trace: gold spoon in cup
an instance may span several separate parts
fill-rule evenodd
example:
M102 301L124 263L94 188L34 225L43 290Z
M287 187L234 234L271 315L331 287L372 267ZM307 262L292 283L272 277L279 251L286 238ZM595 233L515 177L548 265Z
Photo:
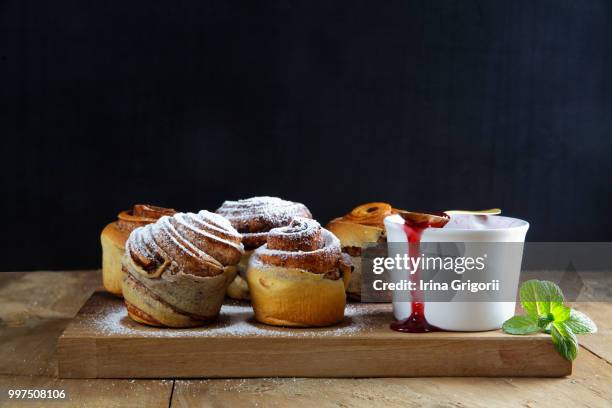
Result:
M502 210L498 208L491 208L493 209L477 210L451 210L445 211L443 212L449 215L459 215L457 214L466 215L497 215L501 214Z

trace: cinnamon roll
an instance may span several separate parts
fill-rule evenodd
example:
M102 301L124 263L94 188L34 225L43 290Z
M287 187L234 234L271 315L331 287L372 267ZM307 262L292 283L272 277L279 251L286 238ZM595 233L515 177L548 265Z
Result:
M381 202L372 202L355 207L351 212L342 217L336 218L328 223L327 228L337 236L341 243L343 252L350 254L354 269L351 279L347 289L347 293L351 299L361 300L361 282L362 278L361 259L361 253L364 248L386 242L385 230L383 221L385 217L396 213L400 210L395 209L389 204Z
M261 322L272 325L305 327L314 326L328 326L339 322L343 319L346 300L345 288L349 280L352 267L348 256L342 253L339 240L329 231L323 228L314 220L296 216L289 226L272 229L268 234L267 243L255 250L249 262L247 277L256 319Z
M124 276L121 265L126 241L130 233L137 228L154 222L162 216L175 214L175 210L143 204L135 204L131 210L122 211L118 215L117 220L108 224L103 230L100 237L102 249L102 264L103 284L106 290L111 293L118 296L122 296L122 291L121 287Z
M244 252L240 235L224 217L204 210L198 213L178 213L172 216L164 216L156 222L134 230L127 240L123 262L123 267L127 275L122 288L129 316L136 321L155 326L180 327L190 327L200 325L216 319L220 310L226 290L236 273L236 265Z
M284 200L276 197L263 196L233 201L225 201L216 212L229 220L232 224L243 236L242 242L245 248L245 253L238 265L238 273L235 279L229 287L227 293L229 297L236 299L250 299L249 290L245 275L250 257L254 249L266 243L268 233L271 229L288 225L296 217L312 218L310 211L303 204Z

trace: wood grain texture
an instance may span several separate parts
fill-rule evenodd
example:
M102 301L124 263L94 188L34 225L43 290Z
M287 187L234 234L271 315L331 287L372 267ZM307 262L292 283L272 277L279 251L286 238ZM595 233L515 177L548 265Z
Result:
M0 273L0 362L0 375L30 375L53 376L57 374L55 354L57 339L83 304L101 284L101 273L94 271L76 271L62 273L54 272Z
M0 407L72 407L104 408L119 407L139 407L168 408L173 385L173 380L66 380L54 378L40 377L0 376ZM52 400L29 400L25 399L9 400L7 393L7 389L26 389L65 390L66 399Z
M390 306L384 304L352 305L345 323L334 328L320 329L294 329L274 328L253 322L248 307L223 306L220 322L210 327L183 331L145 327L127 318L121 301L102 293L96 293L86 304L58 341L59 376L66 378L112 378L225 377L341 377L438 376L561 376L571 374L571 364L560 357L554 349L549 337L543 335L511 336L498 332L460 333L443 332L411 335L394 332L387 327L392 320ZM234 326L242 328L232 332Z
M51 272L44 271L23 273L0 273L0 407L38 407L42 406L73 407L118 407L131 406L168 407L173 381L143 380L57 380L57 364L56 353L57 339L92 293L101 286L101 273L96 271ZM48 389L65 390L68 398L61 400L8 400L7 389Z
M598 333L594 335L582 335L578 337L579 343L593 353L612 364L612 303L598 302L580 302L573 305L574 308L585 313L594 320L598 327Z
M255 406L266 407L363 407L382 406L390 408L399 407L468 407L482 408L499 407L503 408L526 407L599 407L612 406L612 367L602 360L583 350L575 364L575 370L571 377L563 378L381 378L355 379L322 379L286 378L243 379L176 380L171 406L176 408L199 407L251 407Z

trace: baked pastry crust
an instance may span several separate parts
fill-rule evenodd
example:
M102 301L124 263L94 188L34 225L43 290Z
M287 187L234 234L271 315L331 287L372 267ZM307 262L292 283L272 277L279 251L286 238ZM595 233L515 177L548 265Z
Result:
M125 277L122 267L122 259L124 254L125 244L130 233L137 228L154 222L162 216L175 214L176 210L143 204L135 204L131 210L122 211L118 216L117 220L108 224L103 230L100 237L102 249L102 265L103 285L107 291L117 296L122 296L122 282Z
M273 229L268 237L268 243L255 250L250 260L247 277L256 319L261 322L272 325L303 327L329 326L343 320L346 301L345 289L350 279L351 267L348 257L341 252L339 241L332 233L322 228L316 221L297 217L289 226Z
M246 274L248 267L248 263L250 258L253 251L249 250L244 253L239 262L237 266L237 272L235 277L228 287L227 294L230 298L240 300L249 300L251 299L249 291L248 283L246 279Z
M159 219L156 223L134 230L127 241L123 264L124 271L128 274L122 287L129 316L136 321L150 325L172 327L189 327L201 325L216 319L219 313L227 287L234 278L237 271L236 265L244 253L240 235L223 216L205 211L197 213L178 213L171 217L166 216Z
M275 197L262 196L234 201L225 201L216 212L228 219L236 230L242 234L242 242L246 251L238 266L238 273L235 279L228 288L227 295L233 299L246 300L250 299L248 284L246 277L246 272L250 256L255 249L266 243L269 231L274 228L286 226L296 217L313 218L307 207L300 203L285 200Z
M226 267L221 275L210 277L187 276L180 274L174 280L170 280L165 277L157 281L153 288L150 282L143 282L142 276L138 274L129 274L123 283L123 289L128 315L137 322L153 326L177 328L196 327L216 320L223 302L225 291L229 283L236 275L236 267ZM184 288L178 290L172 286L181 286Z
M354 266L354 270L347 289L347 293L351 299L361 300L361 282L362 278L361 261L361 249L376 245L382 242L386 242L386 237L384 225L384 218L390 215L396 214L399 210L393 208L390 204L381 202L373 202L360 205L344 216L336 218L329 222L326 228L336 235L340 241L344 252L349 253Z

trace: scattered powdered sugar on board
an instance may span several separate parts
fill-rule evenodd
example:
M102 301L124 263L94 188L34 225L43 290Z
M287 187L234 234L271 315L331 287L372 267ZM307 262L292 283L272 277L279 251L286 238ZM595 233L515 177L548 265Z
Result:
M375 313L380 313L380 309L375 309L371 305L357 304L347 304L345 311L345 320L337 325L323 328L291 328L270 326L259 323L254 319L252 307L246 304L223 304L218 322L202 327L186 329L176 329L151 327L134 322L128 317L125 306L119 302L113 302L102 306L101 318L94 323L95 327L99 333L105 336L154 337L301 337L324 337L351 336L361 333L371 331L375 320Z

